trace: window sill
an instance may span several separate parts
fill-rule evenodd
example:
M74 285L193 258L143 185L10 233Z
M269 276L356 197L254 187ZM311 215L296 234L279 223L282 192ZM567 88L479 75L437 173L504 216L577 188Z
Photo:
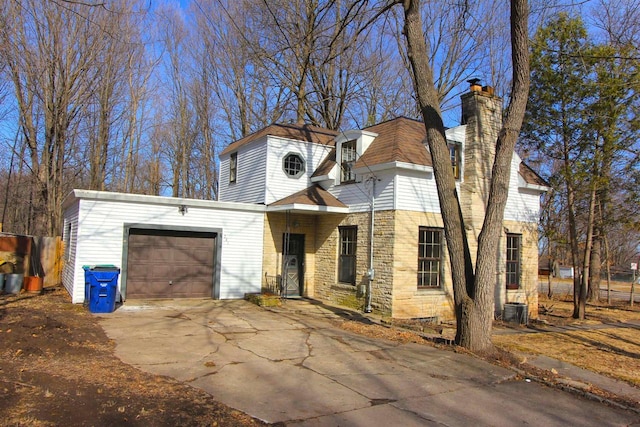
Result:
M416 289L418 293L445 293L443 288L441 287L420 287Z
M353 293L357 292L358 288L359 287L354 284L347 283L341 282L335 282L329 287L333 290Z

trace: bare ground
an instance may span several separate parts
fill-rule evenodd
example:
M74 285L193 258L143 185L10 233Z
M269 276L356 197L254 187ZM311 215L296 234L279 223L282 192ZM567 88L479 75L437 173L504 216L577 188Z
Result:
M604 302L588 304L585 320L572 319L573 304L570 297L564 296L550 299L540 294L539 299L540 314L538 322L532 323L527 327L514 328L505 324L497 324L496 328L509 327L523 333L511 334L494 334L494 344L505 351L545 355L610 377L640 387L640 310L637 304L632 308L627 303L619 302L609 305ZM529 333L533 329L542 333Z
M109 340L93 316L84 307L71 304L67 292L59 289L47 289L44 295L21 294L0 296L0 419L5 426L54 426L63 425L86 426L112 426L117 425L146 426L259 426L265 424L215 401L209 394L169 378L145 373L121 362L114 354L114 343Z
M114 343L107 338L97 321L84 307L72 304L65 289L53 288L40 295L0 295L0 415L3 425L26 425L35 426L74 425L108 426L125 424L135 426L257 426L265 424L215 401L209 394L169 378L145 373L121 362L114 354ZM640 328L615 327L617 323L640 320L640 310L623 304L612 306L601 304L588 306L588 320L580 322L571 318L572 302L561 299L550 300L540 296L540 321L527 327L508 325L496 321L495 330L511 329L510 334L496 334L494 341L498 350L487 360L505 366L513 366L526 373L546 378L553 377L550 372L539 372L511 353L544 354L625 381L636 386L640 385ZM451 338L451 327L420 322L397 322L398 328L364 322L346 320L339 323L341 327L374 338L434 345L456 351L465 351L458 347L434 343L433 337ZM545 328L553 326L586 326L576 331L530 333L532 328Z

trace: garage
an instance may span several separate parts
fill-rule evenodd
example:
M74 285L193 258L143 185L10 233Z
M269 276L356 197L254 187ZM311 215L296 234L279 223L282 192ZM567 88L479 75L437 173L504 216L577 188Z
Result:
M120 269L117 287L116 301L126 305L129 299L211 298L216 299L243 298L246 293L255 293L261 290L265 206L253 204L83 190L75 189L65 198L63 239L65 244L63 283L74 303L83 303L85 299L85 287L84 266L99 265L114 265Z
M127 261L127 278L126 299L147 298L200 298L213 296L215 272L215 255L216 233L164 230L134 229L129 229Z

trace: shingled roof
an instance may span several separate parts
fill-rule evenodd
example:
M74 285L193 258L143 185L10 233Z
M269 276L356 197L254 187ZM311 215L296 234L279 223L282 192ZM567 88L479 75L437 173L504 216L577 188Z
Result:
M221 155L229 153L264 136L268 135L321 144L326 145L333 145L334 139L338 132L305 124L304 125L292 124L272 124L239 140L232 143L223 150Z
M370 146L355 164L356 168L394 162L403 162L426 166L432 166L432 161L425 145L426 132L424 123L404 117L400 117L364 129L378 134Z
M542 178L530 167L522 161L519 167L519 172L524 179L526 183L546 187L551 186Z
M320 206L347 208L349 207L347 206L330 193L318 185L314 185L305 189L270 204L269 206L278 206L296 204Z
M402 162L428 166L432 166L431 158L425 145L426 131L422 122L404 117L399 117L367 128L364 130L378 134L371 145L357 161L355 165L356 168L394 162ZM336 152L334 148L322 162L313 174L313 177L327 175L336 163Z
M364 154L356 161L355 168L395 162L401 162L425 166L432 166L432 159L426 147L426 130L423 122L405 117L399 117L369 127L364 130L378 134ZM326 175L332 170L336 163L335 139L339 132L309 125L287 124L273 124L229 145L221 154L226 154L267 135L311 142L334 147L314 172L312 176L316 177ZM543 186L550 185L522 161L518 171L528 184ZM288 204L292 201L283 202L291 197L304 197L297 193L274 203ZM311 194L315 191L310 187L307 191L312 191L306 195L316 199L320 193ZM320 188L324 192L323 199L331 195Z
M327 156L320 164L311 177L315 177L327 175L332 170L336 163L336 151L335 146Z

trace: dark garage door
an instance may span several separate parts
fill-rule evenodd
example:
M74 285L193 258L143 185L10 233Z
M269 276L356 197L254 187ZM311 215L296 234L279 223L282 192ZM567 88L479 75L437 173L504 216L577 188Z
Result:
M184 298L213 297L213 290L216 233L210 233L160 230L130 229L128 244L126 289L126 298Z

